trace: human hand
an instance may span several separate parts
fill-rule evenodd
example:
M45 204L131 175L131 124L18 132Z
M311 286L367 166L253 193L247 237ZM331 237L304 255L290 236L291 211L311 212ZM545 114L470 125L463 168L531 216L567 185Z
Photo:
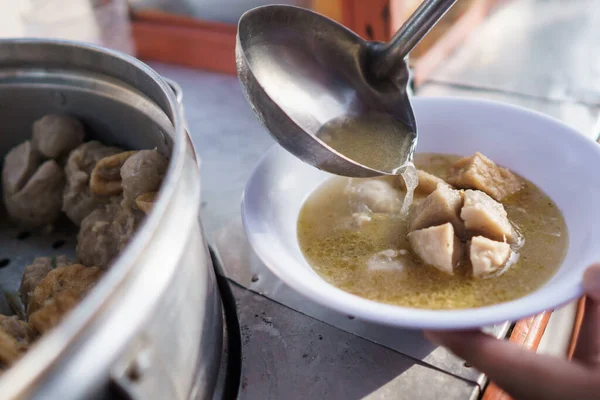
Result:
M576 399L580 400L600 398L600 263L587 268L583 278L583 284L586 295L585 312L572 362L547 355L540 355L509 342L497 339L480 331L458 331L454 332L428 331L424 335L431 341L445 347L483 373L492 381L515 399Z

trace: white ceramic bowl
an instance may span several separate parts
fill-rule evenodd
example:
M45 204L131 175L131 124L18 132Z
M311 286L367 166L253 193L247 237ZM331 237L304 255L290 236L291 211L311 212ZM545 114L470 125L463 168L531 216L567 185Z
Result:
M415 97L413 101L419 133L418 152L435 152L469 156L478 151L535 183L557 204L565 218L569 235L569 245L565 260L553 278L538 290L522 298L486 307L458 310L424 310L388 305L365 299L343 291L329 284L316 274L304 258L297 241L297 218L304 200L330 175L303 163L278 146L270 150L256 168L247 185L243 200L242 211L246 232L252 247L268 268L285 283L303 295L327 307L364 319L383 324L413 328L442 329L474 328L509 320L514 321L561 305L582 295L581 282L583 272L588 265L600 260L600 146L560 122L535 112L499 103L469 99Z

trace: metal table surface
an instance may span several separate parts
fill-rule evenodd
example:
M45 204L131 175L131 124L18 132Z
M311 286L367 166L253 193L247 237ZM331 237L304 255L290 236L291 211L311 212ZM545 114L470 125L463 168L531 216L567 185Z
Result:
M468 399L479 397L484 381L476 371L465 373L465 366L452 364L458 371L437 367L435 362L418 360L339 329L270 300L253 291L232 283L231 288L236 299L242 335L242 383L239 398L256 399L300 398L372 398ZM593 34L580 34L593 30L600 5L593 5L591 1L572 1L580 12L585 5L590 11L583 20L576 11L562 12L556 22L559 1L516 0L500 10L483 25L462 48L449 58L433 79L419 88L418 95L450 95L484 97L532 108L562 120L590 138L597 138L599 131L600 103L593 99L598 89L597 77L591 72L584 57L571 57L556 63L545 63L557 43L577 47L579 55L598 46ZM223 227L237 223L241 194L253 167L274 142L257 121L242 95L237 78L155 63L150 63L158 72L178 82L184 90L184 103L191 136L202 164L202 214L204 227L211 242L215 241ZM483 63L480 54L501 54L517 44L526 46L527 51L521 50L517 65L498 61ZM503 23L510 27L515 15L519 15L519 40L515 44L515 35L493 35ZM558 27L569 40L548 34L554 30L537 22L541 19ZM431 350L430 357L446 357L443 352ZM590 90L570 90L566 96L565 87ZM527 9L528 20L520 13ZM511 87L505 82L519 82ZM589 71L579 75L574 71Z

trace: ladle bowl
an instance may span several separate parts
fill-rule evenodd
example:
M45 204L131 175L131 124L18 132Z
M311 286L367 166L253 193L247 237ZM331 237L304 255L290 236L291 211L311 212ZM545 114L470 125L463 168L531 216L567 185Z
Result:
M372 135L372 155L376 158L387 151L398 155L399 165L411 159L417 140L417 127L407 91L409 71L404 59L406 54L425 34L456 0L427 0L409 19L389 43L369 42L335 21L312 11L292 6L266 6L253 9L244 14L239 22L236 46L236 59L239 78L246 97L260 120L280 145L300 159L324 171L343 176L364 177L393 174L393 168L381 168L352 159L328 145L319 134L332 122L348 119L361 122L367 137ZM391 142L381 139L390 129L402 136ZM374 114L378 122L374 128L364 121L371 121Z

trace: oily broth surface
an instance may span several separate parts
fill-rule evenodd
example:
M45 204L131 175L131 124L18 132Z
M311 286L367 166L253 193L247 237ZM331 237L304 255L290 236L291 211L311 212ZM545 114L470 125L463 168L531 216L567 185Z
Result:
M507 301L527 295L545 283L557 270L565 256L568 241L566 225L560 212L553 202L528 180L522 190L503 202L510 220L518 226L525 239L518 261L501 275L485 279L473 279L467 275L468 264L462 265L454 276L450 276L422 263L410 253L410 247L406 238L406 217L387 214L374 214L373 219L357 231L349 227L351 210L343 191L349 178L333 177L308 197L300 213L298 223L298 237L300 246L308 262L323 279L348 292L376 301L408 307L434 309L455 309L479 307ZM409 250L402 270L373 271L366 267L367 261L373 254L388 249ZM416 154L414 163L418 168L444 178L450 165L459 157L434 154ZM416 196L415 204L424 198ZM377 178L391 181L398 178Z

